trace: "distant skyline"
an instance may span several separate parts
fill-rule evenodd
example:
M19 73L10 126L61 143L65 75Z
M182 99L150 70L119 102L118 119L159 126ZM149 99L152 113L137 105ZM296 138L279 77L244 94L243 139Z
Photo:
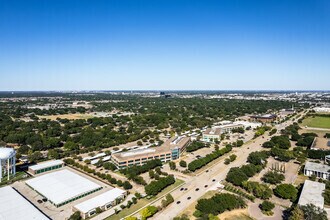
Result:
M0 0L0 91L77 90L330 90L330 1L326 0L198 0L96 0Z

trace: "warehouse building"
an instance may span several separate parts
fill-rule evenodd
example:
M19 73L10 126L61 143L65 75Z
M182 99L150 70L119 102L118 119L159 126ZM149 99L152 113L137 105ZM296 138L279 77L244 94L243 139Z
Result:
M303 206L309 204L313 204L318 207L322 209L324 208L324 199L323 195L322 195L325 189L325 185L324 183L314 182L316 181L305 180L305 181L298 203L298 205Z
M22 196L16 190L9 186L4 187L0 188L0 219L3 220L38 220L47 220L50 219L41 212Z
M64 166L64 162L61 160L51 160L53 161L49 161L37 164L38 165L29 166L28 171L30 174L34 175L49 171L61 168Z
M96 214L96 209L99 208L104 211L105 210L109 209L116 205L120 202L125 198L127 194L126 191L116 188L115 188L88 200L76 205L73 208L73 212L78 211L80 212L83 219L88 218Z
M165 143L158 147L139 148L125 152L117 153L111 155L111 160L119 169L124 168L128 166L138 165L142 165L151 160L159 159L163 162L167 162L173 160L178 159L180 156L186 149L190 142L190 137L176 136L178 137L173 137L164 142Z
M329 170L330 170L330 166L322 164L310 162L308 162L305 164L304 171L304 175L306 176L310 176L315 175L317 178L328 179L326 180L330 179L330 175Z
M66 169L61 170L47 174L42 175L32 179L26 181L25 183L31 188L44 197L51 203L55 206L59 207L66 204L88 195L102 189L101 186L77 174Z

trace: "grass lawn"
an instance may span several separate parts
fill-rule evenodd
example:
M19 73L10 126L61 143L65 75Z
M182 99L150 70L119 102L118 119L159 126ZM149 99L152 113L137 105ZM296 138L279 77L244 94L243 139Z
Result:
M252 220L254 219L245 214L236 214L238 215L234 215L226 218L223 220Z
M77 113L73 114L67 114L55 115L39 116L37 116L41 119L45 119L56 120L57 118L64 119L74 120L79 119L87 119L95 117L96 116L94 116L90 114L84 114Z
M111 217L106 218L106 220L119 220L130 215L148 204L153 202L159 198L160 198L165 195L169 192L183 183L184 183L184 181L179 179L176 179L176 182L163 190L156 196L150 199L149 200L144 198L139 200L138 200L137 204L132 205L128 210L127 208L119 212L118 214L110 216Z
M189 217L194 218L196 217L193 217L193 212L194 214L196 203L197 205L197 200L193 203L182 212L181 212L179 216L181 216L185 214L186 215ZM206 199L210 198L216 194L218 193L218 192L214 190L215 191L211 190L213 191L209 191L204 194L204 195L199 198L198 197L198 201L200 199Z
M309 117L303 120L302 124L303 126L319 128L323 128L330 129L330 117L324 117L317 116L313 117Z
M29 175L24 172L20 171L16 172L16 173L14 177L12 175L9 180L7 180L7 176L4 176L2 182L1 181L0 186L6 185L14 182L28 177Z

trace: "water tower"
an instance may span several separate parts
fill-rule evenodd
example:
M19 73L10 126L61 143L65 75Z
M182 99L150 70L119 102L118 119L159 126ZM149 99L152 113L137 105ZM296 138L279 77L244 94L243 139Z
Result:
M15 159L16 154L15 150L12 148L10 148L0 147L0 182L1 182L3 177L7 176L8 181L11 175L15 175L16 171L16 157Z

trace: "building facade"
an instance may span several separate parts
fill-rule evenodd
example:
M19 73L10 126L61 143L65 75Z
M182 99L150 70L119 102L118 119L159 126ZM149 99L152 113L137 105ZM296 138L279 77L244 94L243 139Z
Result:
M30 173L33 175L34 175L49 171L61 168L64 166L64 162L61 160L51 160L53 161L49 161L37 164L38 165L29 166L28 171Z
M181 155L186 149L186 148L190 143L190 137L173 137L164 142L164 144L158 147L151 147L131 150L126 152L116 153L111 155L111 161L120 169L135 165L142 165L146 163L151 160L158 159L164 162L168 162L172 160L178 159Z
M314 175L318 178L329 180L330 179L330 175L329 170L330 170L330 166L323 164L315 163L311 162L307 162L305 165L304 170L304 175L306 176L310 176Z
M103 211L107 210L115 206L125 199L126 195L127 197L127 192L123 190L116 188L114 188L110 190L95 197L78 204L73 207L73 211L79 211L81 215L82 218L85 219L91 217L96 214L97 214L97 208L101 209Z
M267 114L265 115L256 115L250 116L250 121L254 121L253 122L255 121L263 123L269 123L273 122L277 119L277 115L273 114Z
M213 128L209 128L204 131L206 132L203 132L202 136L202 140L206 142L211 142L220 141L221 139L221 129L219 127L215 127Z

